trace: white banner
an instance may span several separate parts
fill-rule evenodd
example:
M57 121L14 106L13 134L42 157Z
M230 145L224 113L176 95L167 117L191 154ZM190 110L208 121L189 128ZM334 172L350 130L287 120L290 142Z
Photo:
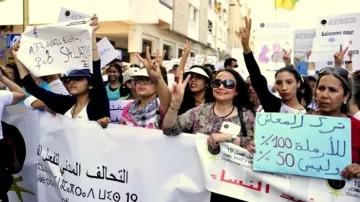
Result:
M313 46L313 40L316 34L316 30L314 29L310 29L306 30L295 30L294 37L294 57L298 59L299 61L303 61L306 60L306 53L307 51L311 51Z
M91 18L91 16L86 14L85 14L72 10L62 7L60 11L59 17L58 18L58 22L63 22L75 20L80 20L86 18Z
M268 70L276 70L281 68L285 66L282 58L283 56L283 48L287 51L293 49L294 39L294 34L289 23L281 23L277 22L273 23L266 22L262 22L255 25L255 37L256 41L255 46L254 55L261 69ZM293 52L291 56L293 58Z
M288 175L252 171L253 156L244 149L229 143L220 144L219 148L209 150L207 142L207 136L198 134L196 140L197 149L200 156L206 182L206 188L210 191L231 197L248 201L265 202L284 202L291 201L304 202L308 201L321 202L329 201L334 202L355 202L360 200L360 185L359 180L343 181L327 180L294 176Z
M210 198L210 194L205 188L199 157L196 150L194 135L186 134L175 138L164 136L161 130L155 130L131 127L112 124L106 129L102 129L97 123L74 120L58 115L54 118L50 114L33 111L16 106L7 109L11 115L6 114L6 120L18 127L24 136L28 147L27 159L24 169L20 174L24 180L16 184L20 187L9 192L10 202L80 202L87 201L156 202L185 201L208 202ZM40 134L40 146L36 139Z
M37 77L66 72L75 69L90 69L92 72L92 28L87 21L81 19L80 21L64 22L56 24L44 25L29 27L28 26L22 35L20 47L18 54L19 59L30 71L33 75Z
M360 43L359 37L360 33L360 13L353 13L351 14L339 15L335 16L319 17L316 21L316 37L318 38L322 37L326 38L330 38L333 36L343 37L344 42L343 43L343 51L347 47L349 47L349 51L352 51L353 55L352 62L353 60L353 70L357 70L360 69L359 65L360 61L360 55L359 51ZM333 58L329 58L327 62L328 66L333 66ZM344 63L349 60L349 57L346 52L344 59ZM317 71L323 67L316 67ZM314 44L318 43L314 39ZM340 50L340 46L338 50Z
M101 61L101 68L104 67L115 59L118 55L118 54L115 50L115 49L111 43L106 36L97 43L98 47L98 51L100 55Z

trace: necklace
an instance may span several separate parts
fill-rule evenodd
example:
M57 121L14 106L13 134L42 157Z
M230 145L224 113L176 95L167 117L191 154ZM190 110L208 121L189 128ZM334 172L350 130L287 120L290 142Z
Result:
M73 108L72 114L72 118L75 119L77 118L75 117L74 117L76 109L77 104L75 104Z
M230 113L229 113L225 116L221 117L217 115L216 115L215 110L215 103L213 106L213 113L217 116L220 118L225 118L232 114L235 108L235 106L233 106L233 107Z

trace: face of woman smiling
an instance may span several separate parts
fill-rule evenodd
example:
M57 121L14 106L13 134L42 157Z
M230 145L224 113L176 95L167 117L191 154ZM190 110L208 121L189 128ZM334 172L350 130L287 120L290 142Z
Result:
M225 71L223 71L217 74L212 86L213 88L213 94L216 100L219 101L224 101L224 102L228 101L232 101L237 94L236 88L236 80L234 76L230 73ZM231 87L226 88L223 83L219 86L218 87L214 85L214 82L217 80L223 82L230 81L228 82L233 82L233 86L230 88Z

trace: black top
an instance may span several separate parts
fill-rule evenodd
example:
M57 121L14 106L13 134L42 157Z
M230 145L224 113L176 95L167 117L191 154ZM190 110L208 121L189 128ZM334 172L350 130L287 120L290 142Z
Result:
M110 117L109 106L109 102L103 81L101 73L100 60L96 61L93 61L93 73L92 78L93 84L93 88L90 93L90 100L87 106L87 112L89 120L95 121L104 117ZM55 112L63 115L72 107L78 102L75 96L67 95L63 95L54 93L41 88L36 84L30 74L27 74L22 80L22 82L27 92L28 92L39 100L43 101L45 105Z
M279 112L281 107L282 102L280 98L277 97L269 91L266 79L262 76L260 69L254 57L252 52L251 52L247 54L244 53L244 58L247 69L250 75L251 83L259 98L261 104L265 112Z

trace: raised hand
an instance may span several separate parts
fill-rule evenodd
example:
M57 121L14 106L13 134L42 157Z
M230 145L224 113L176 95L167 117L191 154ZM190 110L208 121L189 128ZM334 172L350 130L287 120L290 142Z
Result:
M245 27L241 27L239 36L241 37L241 42L245 52L251 51L250 46L250 41L251 29L252 23L250 18L249 20L246 16L245 19Z
M99 29L100 25L98 22L98 17L96 15L95 13L91 19L90 27L91 25L93 28L93 32L95 32Z
M183 50L182 51L182 57L186 56L184 55L188 56L191 51L192 45L191 41L187 40L185 45L184 46Z
M16 60L17 58L17 51L19 50L20 46L20 41L19 41L15 43L12 48L12 55L13 55Z
M285 64L285 66L291 66L291 57L292 49L291 49L288 51L287 52L284 48L283 51L283 60Z
M160 52L158 48L157 51L157 56L155 58L156 62L161 66L163 61L166 54L166 50L164 50L162 55L160 55Z
M353 56L353 52L352 51L348 51L348 55L351 62Z
M309 59L312 53L311 49L310 51L306 51L306 57Z
M341 67L344 57L344 56L348 50L348 47L346 47L346 48L343 52L342 44L340 47L340 51L334 54L334 60L335 66L340 67Z
M156 61L156 59L152 60L151 59L149 47L147 45L146 50L146 57L145 59L141 57L138 53L135 53L135 55L140 61L144 66L145 67L150 78L156 81L157 81L162 78L160 67L160 66Z
M175 108L179 109L181 104L183 101L183 100L185 89L190 79L191 75L188 75L185 80L184 82L183 79L183 74L180 74L179 77L178 82L174 82L173 85L173 87L171 91L172 100L171 101L171 105L174 109Z

